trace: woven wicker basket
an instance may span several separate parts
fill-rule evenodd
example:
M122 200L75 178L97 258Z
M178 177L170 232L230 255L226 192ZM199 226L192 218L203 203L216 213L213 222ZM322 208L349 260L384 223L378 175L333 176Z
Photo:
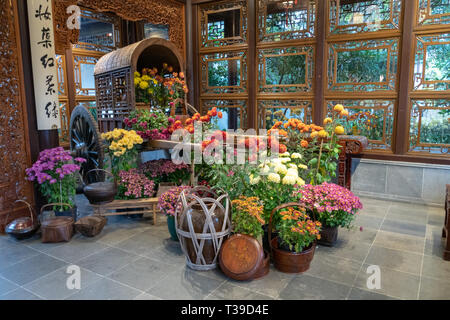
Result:
M106 224L107 223L107 219L106 217L98 216L87 216L78 220L74 225L76 230L84 236L89 237L94 237L100 233Z

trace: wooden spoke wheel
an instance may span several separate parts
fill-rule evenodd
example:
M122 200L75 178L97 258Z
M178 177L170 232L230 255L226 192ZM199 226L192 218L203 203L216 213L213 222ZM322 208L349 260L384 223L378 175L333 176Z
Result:
M70 148L74 157L80 157L87 160L81 167L80 173L86 183L93 182L91 174L88 178L87 173L93 169L102 169L104 156L103 149L103 145L98 128L98 124L89 111L83 106L77 106L73 111L71 115L70 126Z

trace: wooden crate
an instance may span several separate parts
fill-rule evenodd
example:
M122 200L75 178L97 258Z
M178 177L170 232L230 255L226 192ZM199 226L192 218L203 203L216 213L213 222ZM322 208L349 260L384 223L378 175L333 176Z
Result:
M144 214L148 213L152 214L153 218L152 224L155 225L157 221L157 213L159 213L158 202L158 197L141 199L125 200L115 200L109 203L98 205L90 205L93 207L94 215L109 216L121 215L138 214ZM144 209L140 211L125 210L121 212L116 212L117 209Z

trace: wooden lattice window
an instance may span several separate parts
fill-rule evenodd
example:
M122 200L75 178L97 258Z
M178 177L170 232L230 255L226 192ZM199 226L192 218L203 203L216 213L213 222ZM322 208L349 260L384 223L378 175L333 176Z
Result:
M313 88L314 62L314 47L310 45L308 46L302 46L278 48L259 49L258 60L259 70L258 68L259 91L265 93L290 92L311 92Z
M217 99L215 100L202 100L202 110L209 110L216 106L218 111L222 112L222 119L215 118L213 123L221 130L234 129L245 128L247 121L247 100L231 100Z
M259 128L268 130L278 121L285 121L290 118L295 118L307 123L312 123L312 101L308 101L295 99L278 99L276 100L258 100L258 106L259 114L258 116Z
M450 24L450 0L419 0L418 11L417 9L418 18L417 18L419 26L426 26L444 24Z

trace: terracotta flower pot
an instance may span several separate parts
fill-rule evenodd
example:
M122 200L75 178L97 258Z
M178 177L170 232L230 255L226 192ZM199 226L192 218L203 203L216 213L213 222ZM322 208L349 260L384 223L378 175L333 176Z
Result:
M282 272L287 273L299 273L307 271L314 256L316 244L314 243L299 253L290 252L279 248L278 237L271 240L272 252L274 264L275 268Z
M316 242L319 243L317 244L331 247L334 246L337 240L338 236L338 227L331 227L324 225L323 224L321 232L320 230L321 239Z

